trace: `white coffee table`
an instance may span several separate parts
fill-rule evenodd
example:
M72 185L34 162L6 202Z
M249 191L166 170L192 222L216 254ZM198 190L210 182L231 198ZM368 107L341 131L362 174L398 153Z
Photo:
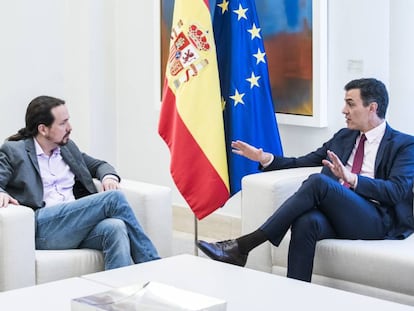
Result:
M9 311L22 311L26 310L35 311L71 311L71 299L83 296L91 295L97 293L106 291L112 288L86 279L78 278L71 278L69 279L47 283L40 285L2 292L0 294L0 310Z
M155 261L103 272L86 275L82 278L108 286L118 287L151 281L156 281L225 300L227 300L227 311L278 310L348 310L359 310L363 307L368 310L383 311L414 310L414 307L400 304L308 283L236 266L217 262L209 259L188 255L180 255Z

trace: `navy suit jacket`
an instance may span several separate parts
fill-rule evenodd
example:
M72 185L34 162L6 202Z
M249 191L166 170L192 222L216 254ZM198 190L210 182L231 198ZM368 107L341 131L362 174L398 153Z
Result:
M404 238L414 232L413 205L414 156L414 137L397 131L393 129L387 124L385 133L381 142L376 156L375 165L374 179L362 176L358 176L358 183L355 192L368 200L379 202L378 206L382 212L388 214L391 219L390 229L386 238ZM328 141L315 151L301 157L284 157L276 156L273 162L267 167L263 169L264 171L299 167L309 167L322 165L322 160L327 159L327 150L330 150L337 154L343 163L346 163L354 147L356 140L360 133L359 131L345 128L340 130ZM321 172L337 180L328 167L324 167Z
M7 141L0 147L0 192L6 192L21 204L36 209L44 206L43 195L43 186L34 143L33 138L17 141ZM74 196L77 198L97 192L93 179L94 178L101 180L106 175L111 174L119 177L113 167L106 162L91 157L80 151L74 142L70 140L66 145L61 147L61 154L63 159L70 168L75 176Z

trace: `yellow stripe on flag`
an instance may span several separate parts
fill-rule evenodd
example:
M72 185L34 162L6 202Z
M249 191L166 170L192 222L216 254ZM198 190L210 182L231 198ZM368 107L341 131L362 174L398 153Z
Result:
M211 199L203 203L201 196L214 196L220 193L221 198L216 200L214 204L222 204L227 200L229 193L229 184L221 97L215 45L210 13L206 0L175 0L174 12L171 35L170 51L166 71L166 84L164 88L163 101L159 129L160 134L169 145L172 157L171 170L175 183L192 208L190 201L195 205L212 204ZM196 184L204 193L199 193ZM211 212L212 207L208 205L207 210ZM187 148L183 148L183 144L187 144ZM211 193L205 193L208 188ZM205 216L203 211L200 215Z

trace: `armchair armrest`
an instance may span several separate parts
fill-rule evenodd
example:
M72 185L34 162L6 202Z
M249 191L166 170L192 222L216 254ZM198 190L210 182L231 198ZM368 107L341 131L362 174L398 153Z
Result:
M7 208L0 208L0 291L3 291L16 288L35 285L35 244L34 213L32 209L22 206L9 205Z
M120 186L136 216L139 222L157 249L161 257L167 257L172 255L172 237L173 233L172 224L172 212L171 189L167 187L133 180L122 179ZM93 180L99 191L102 191L102 186L99 180Z
M121 182L121 188L135 213L141 225L156 247L161 257L171 256L172 252L172 237L173 233L172 222L172 214L171 189L167 187L148 183L124 179Z
M322 167L309 167L305 168L300 168L288 169L266 172L245 176L242 180L242 195L241 210L242 234L246 234L255 230L265 222L281 204L297 190L301 184L310 174L320 172ZM265 243L254 249L249 255L247 266L261 271L271 272L272 263L271 258L270 243Z

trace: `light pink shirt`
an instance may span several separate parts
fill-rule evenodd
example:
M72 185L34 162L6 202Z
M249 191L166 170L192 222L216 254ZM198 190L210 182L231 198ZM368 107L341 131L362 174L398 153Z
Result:
M59 147L53 150L52 154L48 156L45 154L38 142L34 139L38 163L43 184L44 193L43 198L46 207L61 203L76 200L73 194L74 176L69 167L64 161L61 155Z

